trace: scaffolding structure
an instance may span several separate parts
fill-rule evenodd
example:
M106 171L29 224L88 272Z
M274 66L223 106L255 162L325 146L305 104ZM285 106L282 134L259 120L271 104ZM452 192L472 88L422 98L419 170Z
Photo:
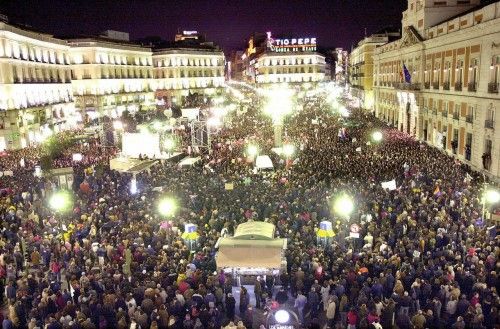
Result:
M191 143L193 148L197 148L201 150L205 149L210 150L211 143L210 136L210 130L206 120L194 120L190 123L191 137Z

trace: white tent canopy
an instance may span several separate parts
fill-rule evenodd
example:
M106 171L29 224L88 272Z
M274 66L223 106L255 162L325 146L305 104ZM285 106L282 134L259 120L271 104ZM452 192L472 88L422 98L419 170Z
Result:
M255 167L258 169L274 169L273 163L268 155L261 155L256 157Z
M216 257L216 261L218 269L226 269L230 268L250 274L263 274L268 272L282 269L286 263L283 252L286 247L286 239L274 238L275 228L273 224L262 222L253 221L241 224L237 227L234 237L223 238L219 239L218 244L219 250Z

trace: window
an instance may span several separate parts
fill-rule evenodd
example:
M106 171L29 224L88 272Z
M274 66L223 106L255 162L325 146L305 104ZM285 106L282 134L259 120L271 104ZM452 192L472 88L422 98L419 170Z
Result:
M465 149L465 158L468 162L469 161L471 160L472 150L472 133L468 133L466 134Z
M463 62L464 61L460 60L457 62L456 73L456 83L460 83L461 84L463 80Z
M473 83L474 84L477 82L478 78L478 68L479 64L478 59L472 59L471 61L471 65L469 68L470 73L469 78L469 83Z
M451 65L450 62L446 62L444 68L444 83L448 83L449 85L450 79L450 69Z

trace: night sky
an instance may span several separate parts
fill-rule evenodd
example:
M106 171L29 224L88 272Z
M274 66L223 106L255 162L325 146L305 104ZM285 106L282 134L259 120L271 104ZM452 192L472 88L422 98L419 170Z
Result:
M349 49L363 37L366 29L369 34L388 26L400 28L401 14L407 4L407 0L290 0L286 1L268 0L235 0L189 1L145 0L47 0L27 1L23 0L0 0L0 12L8 16L11 22L28 24L34 29L57 35L87 35L96 34L108 29L129 32L132 39L150 36L159 36L172 41L177 30L195 30L206 34L208 41L213 41L222 46L226 52L235 49L243 49L248 38L252 32L261 32L272 31L273 35L286 34L297 37L317 37L319 47L343 47Z

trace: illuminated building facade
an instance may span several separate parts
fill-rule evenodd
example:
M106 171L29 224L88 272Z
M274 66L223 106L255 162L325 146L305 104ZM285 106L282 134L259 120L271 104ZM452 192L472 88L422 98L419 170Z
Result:
M38 143L55 131L74 127L82 118L74 109L71 77L71 65L70 48L65 41L55 39L50 35L19 28L2 21L0 25L0 150L21 148Z
M222 87L225 81L225 60L223 52L217 49L199 48L167 48L153 52L154 77L157 91L169 91L169 94L175 96L185 96L189 93L211 94L218 88Z
M399 32L385 31L363 38L352 51L349 58L350 63L349 68L349 80L351 87L351 94L359 99L361 106L365 109L372 111L374 108L373 83L373 55L376 47L383 45L392 40L400 36Z
M375 112L378 117L421 140L441 149L474 168L494 176L500 176L500 126L497 113L500 109L500 100L498 90L500 75L500 44L498 38L500 34L500 2L479 6L479 0L464 1L460 0L432 1L408 0L408 9L404 12L402 21L403 29L402 38L377 48L374 55L374 86Z
M256 45L253 38L247 50L248 56L248 72L252 82L259 84L288 83L320 82L325 80L326 70L326 65L324 56L316 52L316 38L273 38L271 32L267 32L265 39L260 38L260 43Z
M41 142L49 135L60 130L73 128L83 123L104 115L114 118L119 117L125 109L131 112L155 108L157 95L163 92L181 96L193 92L208 94L224 84L224 69L225 61L223 53L211 43L200 40L201 35L192 31L183 32L187 36L172 47L155 48L145 47L129 42L128 32L106 31L99 37L67 39L63 40L44 33L34 32L7 23L7 18L1 16L0 24L0 150L21 148Z
M154 89L152 55L151 49L132 44L125 38L118 39L96 38L72 39L67 41L70 47L71 68L73 73L72 83L75 107L83 112L85 121L103 115L109 116L113 118L119 117L124 110L135 112L145 106L154 106Z

